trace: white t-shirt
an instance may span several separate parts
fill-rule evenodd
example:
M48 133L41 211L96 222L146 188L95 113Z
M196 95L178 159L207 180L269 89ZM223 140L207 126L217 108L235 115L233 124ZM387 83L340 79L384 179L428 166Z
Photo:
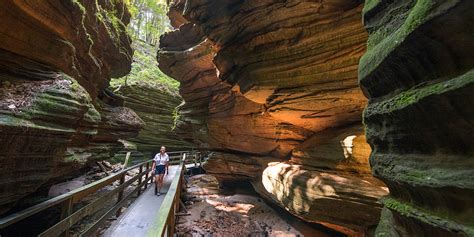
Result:
M154 160L157 166L158 165L164 165L167 163L164 163L169 161L169 157L167 153L166 153L162 155L161 153L157 153L154 158Z

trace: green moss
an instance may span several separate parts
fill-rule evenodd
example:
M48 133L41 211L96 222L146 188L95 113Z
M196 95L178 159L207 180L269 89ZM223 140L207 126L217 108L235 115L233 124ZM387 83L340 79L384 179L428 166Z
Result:
M101 120L101 114L97 111L93 105L90 105L89 108L84 116L84 119L89 122L94 123L99 123Z
M380 3L380 0L365 0L363 11L363 15L364 14L369 11L373 9L374 7Z
M83 103L92 103L92 99L89 94L78 82L71 78L70 79L71 83L70 85L72 94L71 95L79 101Z
M86 8L77 0L71 0L74 5L78 6L78 7L83 14L84 16L86 13Z
M115 8L115 4L113 1L109 2L113 5L111 10L103 9L100 5L97 0L95 1L97 10L96 16L97 20L101 22L105 27L107 31L111 38L112 39L114 39L113 43L116 44L117 48L120 48L119 45L120 44L119 35L124 34L130 35L126 29L127 28L120 18L117 17L117 11Z
M94 42L90 34L89 34L85 25L85 21L87 13L87 11L85 7L77 0L71 0L73 4L77 6L81 12L82 13L81 18L81 25L87 38L87 41L89 44L88 54L94 59L96 59L92 56L91 52Z
M31 129L45 130L63 133L74 133L75 129L67 127L62 126L57 124L53 124L43 121L34 121L23 113L24 114L18 115L4 115L0 116L0 125L8 127L12 127L24 129L23 131Z
M109 19L113 27L117 33L119 33L123 32L126 28L126 27L120 19L116 16L116 12L114 11L106 11L107 16Z
M13 115L6 114L2 114L2 116L0 116L0 125L7 127L19 127L30 126L28 125L32 123L27 120L20 118Z
M395 231L394 226L395 226L392 213L387 208L383 208L381 212L380 222L379 223L376 229L376 231L375 236L380 237L388 237L399 236L399 234Z
M68 155L62 160L67 163L76 163L85 164L91 158L92 154L88 152L84 152L86 151L82 149L72 149L66 151L66 155Z
M173 131L175 130L180 119L179 107L176 107L173 111L173 126L171 128L172 132Z
M379 103L373 103L369 105L365 111L365 117L373 115L373 114L388 113L395 111L416 103L423 99L433 95L439 95L449 91L464 87L469 84L474 82L474 69L462 75L453 79L429 85L419 88L414 88L404 91L388 100L383 101Z
M400 27L390 34L388 31L390 29L379 29L380 32L374 32L369 37L366 54L361 57L359 70L359 79L363 79L371 72L380 65L381 62L397 47L402 43L407 36L423 23L429 19L428 15L435 4L432 0L418 0L411 10L406 19ZM370 5L374 5L373 1L369 1Z
M404 216L413 218L417 220L433 226L442 226L443 229L465 233L469 236L474 236L474 230L472 220L468 220L465 216L461 218L466 218L467 225L462 224L452 220L453 218L449 212L441 210L428 210L422 209L409 203L403 202L393 198L387 197L381 199L381 200L385 207L400 214Z

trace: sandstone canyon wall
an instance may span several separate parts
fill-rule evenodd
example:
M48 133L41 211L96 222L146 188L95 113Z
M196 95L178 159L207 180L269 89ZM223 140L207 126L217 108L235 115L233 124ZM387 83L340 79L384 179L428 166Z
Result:
M132 50L125 26L129 20L129 14L122 1L107 1L103 0L91 1L82 0L48 1L18 1L6 0L0 2L0 191L0 213L4 213L21 199L53 182L69 177L89 163L98 160L108 158L123 146L116 139L136 136L143 123L132 110L120 106L121 100L105 90L111 77L124 76L130 69Z
M308 1L239 1L235 0L217 1L208 0L198 1L187 0L171 2L169 13L172 25L177 28L161 37L158 57L159 65L162 71L181 82L180 93L185 102L180 108L181 118L178 129L180 135L200 147L214 151L215 155L209 159L205 167L207 172L215 175L222 181L250 180L258 192L300 218L325 225L350 234L363 234L371 232L378 223L382 206L377 200L388 193L387 188L371 175L368 160L371 149L366 142L361 117L367 101L359 87L357 77L359 59L366 49L367 34L362 24L362 5L360 1L338 0L320 2Z
M127 140L136 144L137 150L144 154L145 158L150 158L159 151L161 146L165 145L169 151L186 150L190 150L194 148L192 144L184 141L175 133L174 129L176 117L176 107L182 103L182 100L178 93L167 88L144 84L144 85L135 84L121 87L117 94L123 96L125 106L131 109L145 122L145 126L141 129L138 136Z
M447 1L436 0L400 1L367 1L364 11L364 23L369 35L367 52L360 61L359 74L361 86L370 103L364 113L364 120L367 127L367 138L373 149L370 159L374 176L382 180L390 188L390 195L382 200L384 207L382 218L376 235L385 236L474 236L474 104L474 26L474 1L467 0Z
M165 145L169 151L186 150L191 150L194 146L190 143L183 141L175 132L175 122L177 122L179 117L176 108L182 103L182 99L178 92L179 82L170 78L160 71L156 57L156 46L151 45L144 41L137 39L131 44L134 51L131 72L124 77L118 78L113 78L110 83L110 87L116 95L121 96L124 102L124 106L132 109L145 123L138 136L127 140L135 145L138 152L133 154L136 159L140 154L145 158L152 158L159 151L161 146Z

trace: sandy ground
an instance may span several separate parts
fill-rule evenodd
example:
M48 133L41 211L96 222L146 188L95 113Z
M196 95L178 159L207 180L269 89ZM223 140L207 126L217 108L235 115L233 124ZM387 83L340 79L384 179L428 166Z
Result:
M283 219L270 207L266 204L257 196L243 194L225 195L219 193L218 184L217 180L213 176L207 175L197 175L192 177L188 181L188 186L186 196L186 208L190 215L183 216L179 217L176 229L179 236L211 236L215 237L240 236L304 236Z

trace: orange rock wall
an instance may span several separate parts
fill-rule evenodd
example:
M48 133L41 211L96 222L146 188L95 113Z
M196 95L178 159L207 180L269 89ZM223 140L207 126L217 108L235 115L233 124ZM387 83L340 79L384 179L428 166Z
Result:
M366 142L361 122L362 111L367 101L358 86L357 73L359 58L365 51L367 34L362 25L362 6L359 1L337 0L320 2L300 1L189 1L176 1L170 5L169 15L176 30L164 35L161 39L158 60L160 68L167 74L181 82L180 93L186 102L180 107L181 119L178 130L181 135L201 148L216 151L205 166L206 171L217 176L222 181L251 180L258 192L298 216L308 221L320 223L350 234L363 234L373 230L378 221L381 207L376 199L388 193L383 184L371 177L368 162L370 148ZM352 213L343 219L338 213L328 211L336 207ZM322 186L332 187L333 192L316 192ZM324 176L329 178L322 183L318 181ZM308 187L307 182L315 183Z

